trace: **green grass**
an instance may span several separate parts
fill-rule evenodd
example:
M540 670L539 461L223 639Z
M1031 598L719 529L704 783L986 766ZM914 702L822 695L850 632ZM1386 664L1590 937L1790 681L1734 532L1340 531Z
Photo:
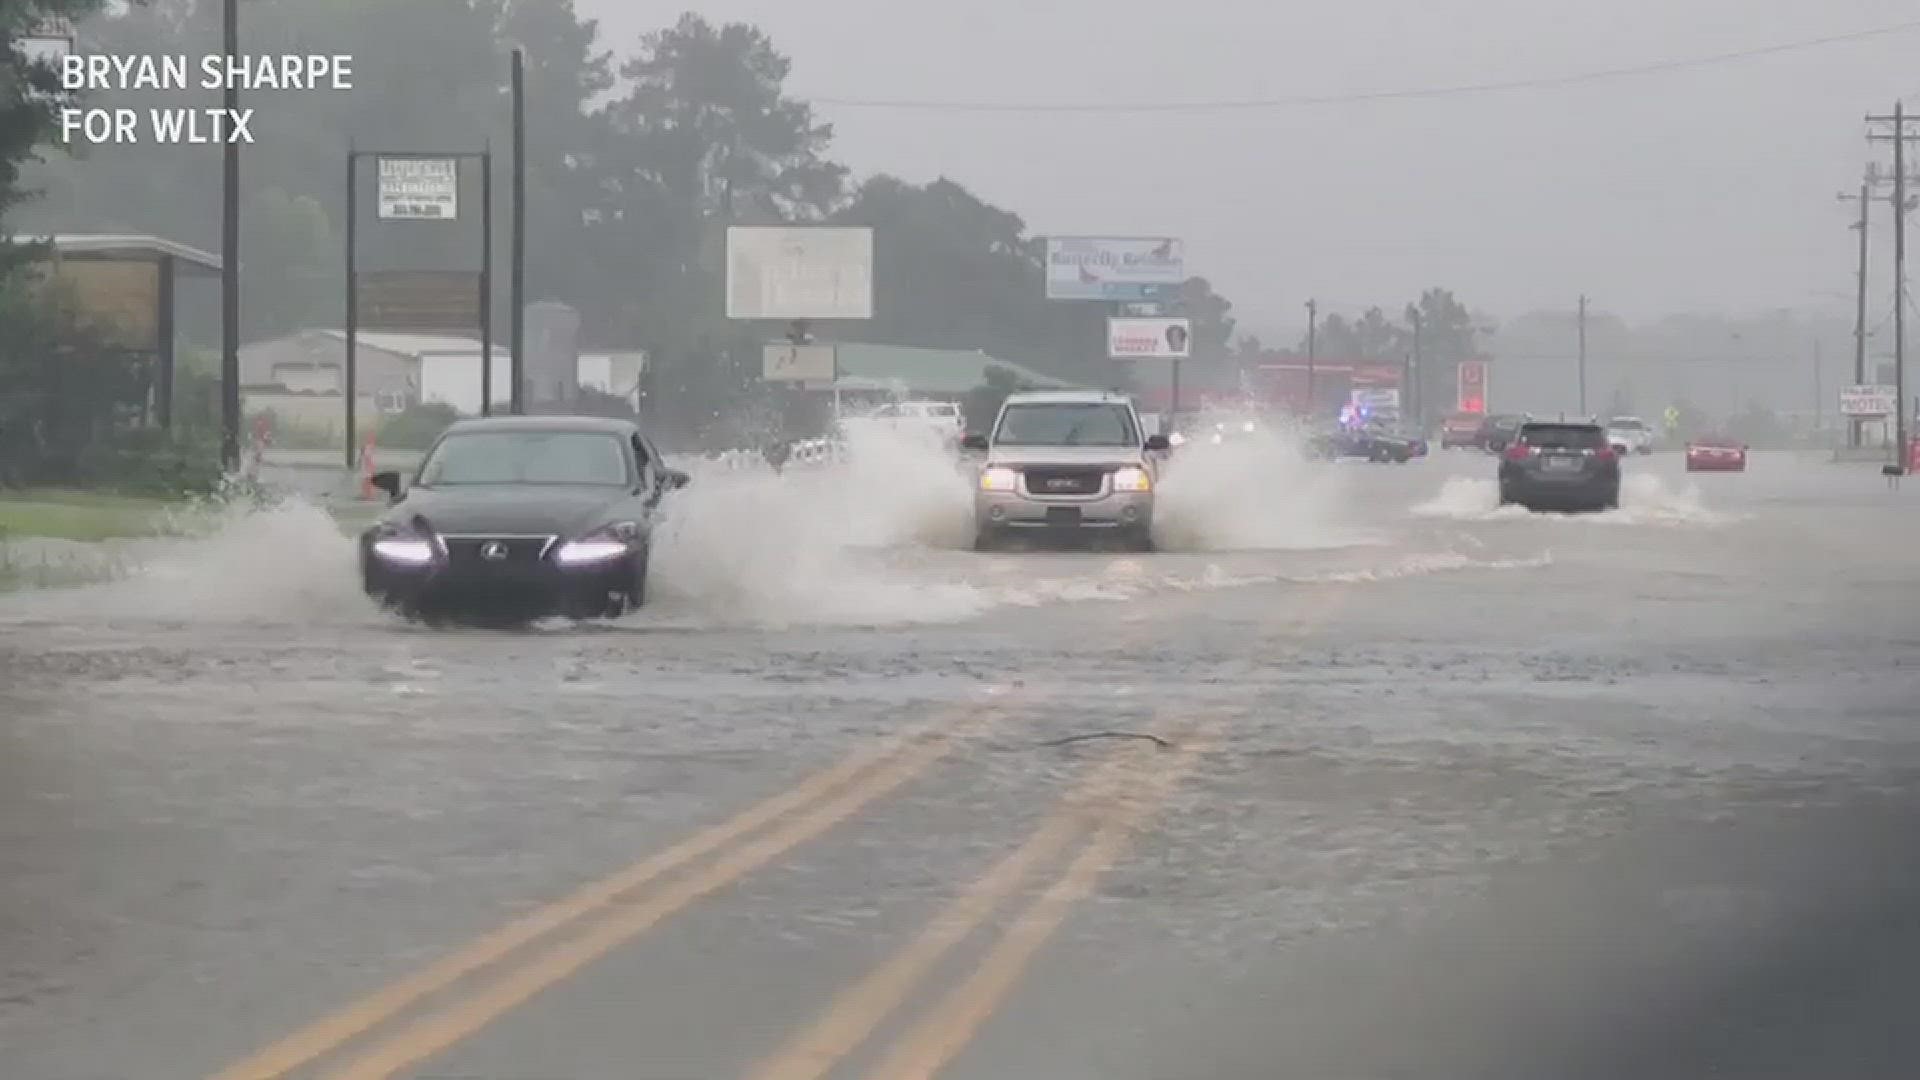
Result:
M166 512L177 504L166 500L94 493L34 490L26 493L0 495L0 536L35 537L80 541L97 541L157 536L168 532Z

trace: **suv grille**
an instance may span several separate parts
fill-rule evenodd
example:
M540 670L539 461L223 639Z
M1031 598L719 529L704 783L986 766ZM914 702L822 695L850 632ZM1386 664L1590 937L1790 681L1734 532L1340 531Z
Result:
M450 567L463 570L481 570L506 567L518 568L536 565L552 540L546 537L524 537L492 538L463 536L445 538ZM489 545L499 544L502 558L487 558L484 553Z
M1105 469L1091 468L1028 467L1024 471L1028 493L1035 495L1092 495L1101 492L1105 475Z

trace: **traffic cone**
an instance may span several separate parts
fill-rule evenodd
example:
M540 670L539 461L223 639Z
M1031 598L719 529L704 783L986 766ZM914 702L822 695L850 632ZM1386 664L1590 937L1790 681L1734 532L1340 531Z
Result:
M376 433L370 430L364 439L361 454L362 472L362 481L361 498L366 501L374 501L377 497L377 490L371 481L375 471L375 459Z

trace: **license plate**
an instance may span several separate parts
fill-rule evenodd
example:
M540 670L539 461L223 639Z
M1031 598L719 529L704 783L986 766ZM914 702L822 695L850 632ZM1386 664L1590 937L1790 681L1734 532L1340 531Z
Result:
M1564 456L1547 457L1543 462L1545 470L1555 472L1570 472L1579 469L1582 464L1582 459Z
M1052 507L1047 509L1046 516L1047 524L1057 526L1078 526L1081 521L1081 512L1079 507Z

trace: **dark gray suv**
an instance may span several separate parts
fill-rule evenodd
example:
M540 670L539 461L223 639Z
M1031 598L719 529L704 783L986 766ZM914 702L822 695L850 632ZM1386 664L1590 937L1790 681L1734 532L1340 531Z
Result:
M1530 421L1522 425L1502 454L1499 470L1500 504L1520 504L1531 510L1549 509L1571 511L1614 509L1618 507L1621 476L1619 457L1602 425L1592 422L1566 421Z

